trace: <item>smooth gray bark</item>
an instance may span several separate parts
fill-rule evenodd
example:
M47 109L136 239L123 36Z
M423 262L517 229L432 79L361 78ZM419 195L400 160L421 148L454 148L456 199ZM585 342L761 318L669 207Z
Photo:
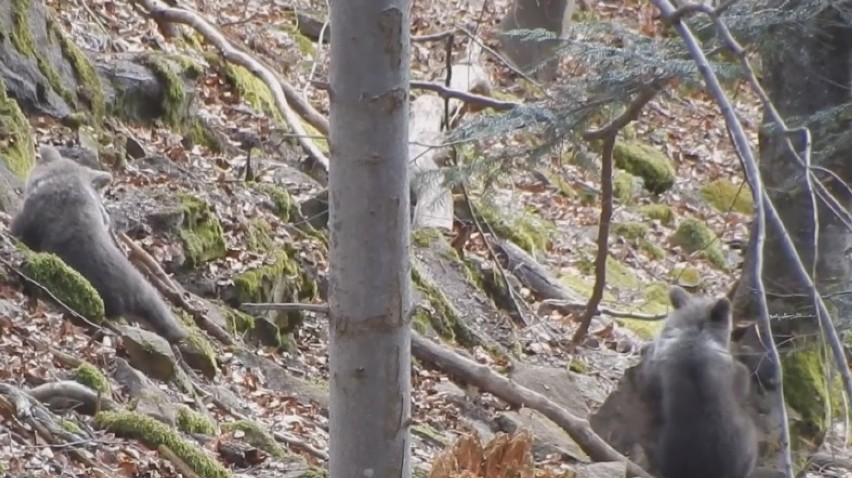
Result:
M410 45L409 34L410 0L379 0L368 2L332 0L330 19L335 38L331 45L329 213L330 247L329 299L330 311L330 476L336 478L355 477L410 477L410 299L408 140Z

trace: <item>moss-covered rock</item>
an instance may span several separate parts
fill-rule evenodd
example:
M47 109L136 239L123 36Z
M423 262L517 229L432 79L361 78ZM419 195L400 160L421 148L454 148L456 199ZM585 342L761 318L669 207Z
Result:
M69 60L74 71L75 76L78 82L77 97L83 99L94 119L95 125L102 119L105 113L105 101L102 84L94 66L88 56L77 46L75 42L62 32L58 25L52 17L48 17L47 22L48 31L51 35L55 35L65 58Z
M271 250L273 243L272 237L273 233L272 228L266 220L258 219L254 219L249 222L247 228L245 237L248 250L258 252L265 252Z
M625 142L617 142L614 151L616 166L634 175L642 178L646 189L651 193L659 194L671 188L674 183L675 175L675 169L668 157L657 149L637 141L629 141Z
M638 194L642 183L641 179L631 174L624 171L616 170L613 176L613 197L619 204L630 204Z
M718 240L714 232L703 223L697 219L689 218L683 221L675 232L673 238L673 242L682 248L688 253L701 252L706 259L715 267L722 269L727 269L727 262Z
M668 226L673 225L676 218L676 214L672 208L664 204L646 204L648 205L643 205L638 208L638 213L644 217L653 220L659 220L661 224Z
M87 362L84 362L75 369L73 376L73 380L107 396L111 395L111 388L107 379L95 366Z
M416 268L412 268L412 284L429 299L426 304L414 308L413 327L422 331L430 327L448 341L454 341L460 345L465 346L481 345L476 336L461 317L441 290L420 274Z
M104 318L105 311L103 301L97 292L85 278L76 271L65 264L58 256L48 253L28 253L22 264L23 272L28 276L51 292L58 300L93 322L100 323Z
M196 196L182 195L180 199L183 216L183 220L178 232L178 236L182 244L188 267L195 267L205 262L225 257L226 247L224 234L218 218L207 204Z
M288 456L287 452L277 443L273 436L256 423L244 420L222 424L222 429L227 432L238 431L242 432L247 443L264 451L270 455L278 459L286 459Z
M286 190L273 184L263 183L255 183L253 188L269 197L274 207L274 214L285 223L289 222L294 218L298 217L299 213L297 204Z
M488 223L497 235L510 240L529 253L534 254L539 251L545 251L549 249L551 244L550 235L553 229L552 225L547 223L531 213L527 214L519 214L512 217L506 217L508 213L489 201L483 201L477 209L482 219Z
M179 430L185 433L192 434L200 434L212 436L216 434L216 426L214 422L207 417L193 410L186 406L179 406L177 412L177 425Z
M745 214L751 214L753 211L753 202L750 188L746 184L736 185L726 179L718 179L704 185L700 190L700 194L702 198L717 210L721 212L726 212L730 210Z
M116 412L100 412L95 415L94 420L95 427L114 433L118 436L140 440L148 446L155 449L162 445L167 447L179 457L195 472L204 478L231 478L232 474L217 461L205 453L203 449L183 439L166 425L152 418L135 412L123 411Z
M606 271L607 285L617 288L636 289L640 286L640 280L626 267L611 256L608 256L606 260ZM594 254L589 254L587 259L579 262L578 267L583 273L592 276L595 274ZM593 279L589 281L592 283Z
M32 132L28 121L20 109L16 101L8 97L4 83L0 79L0 129L4 137L0 143L0 157L5 164L19 179L24 180L34 164L34 144Z
M790 421L792 448L797 451L797 461L802 462L823 440L828 428L829 419L843 415L839 378L835 376L832 383L827 380L826 369L834 365L825 362L824 357L830 356L822 345L810 344L799 344L793 350L782 355L783 385L785 401L788 407L796 411L796 419Z
M618 237L628 240L638 240L643 239L647 236L649 229L647 225L639 222L626 222L622 223L613 223L611 229L613 234Z
M308 278L302 270L296 257L297 251L290 249L280 249L273 254L271 262L244 272L234 278L234 295L230 301L236 308L240 303L251 302L291 302L308 301L317 297L318 291L316 282ZM303 313L299 311L281 311L271 313L270 320L277 325L280 331L285 334L292 332L303 321Z

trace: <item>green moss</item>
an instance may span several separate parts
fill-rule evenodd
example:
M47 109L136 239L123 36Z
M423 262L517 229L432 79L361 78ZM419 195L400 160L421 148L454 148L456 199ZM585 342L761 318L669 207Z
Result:
M277 251L272 256L272 262L240 274L234 278L235 294L235 305L247 302L264 302L291 301L295 302L315 299L318 295L317 283L304 275L297 259L293 259L298 252L294 250L285 248ZM287 311L276 313L274 321L283 334L289 333L299 325L303 319L302 311Z
M510 240L529 253L534 254L538 251L547 251L550 247L550 235L554 227L530 213L521 214L507 220L502 216L506 213L493 204L484 202L477 208L477 214L488 223L497 235Z
M186 340L196 351L200 352L209 366L209 370L217 371L219 370L218 366L216 350L203 332L190 319L190 323L185 328L188 333Z
M204 478L231 478L232 474L213 458L205 453L203 449L183 439L166 425L150 417L134 412L125 411L107 412L101 411L94 416L94 424L99 428L112 432L119 436L140 440L150 447L155 449L161 445L165 445L180 458L194 471Z
M643 289L643 294L644 298L642 302L636 309L637 312L654 315L668 312L669 308L668 285L661 282L656 282L649 285ZM625 318L618 320L622 325L631 330L644 339L651 339L658 333L664 324L664 320L652 321Z
M640 250L646 254L649 258L656 260L660 260L666 257L666 251L661 247L647 239L643 238L639 240L639 246Z
M630 204L638 193L639 191L639 182L635 176L624 171L616 170L613 176L613 196L616 201L622 204Z
M273 246L273 242L272 238L273 232L269 223L261 219L254 219L249 222L246 233L246 243L249 251L264 252L271 250Z
M626 222L624 223L616 223L612 224L611 229L612 233L616 236L628 240L636 240L643 239L647 236L649 229L647 225L639 222Z
M644 180L645 187L650 193L659 194L671 188L674 183L675 175L674 167L666 155L651 146L635 141L617 142L614 151L616 166Z
M584 374L589 373L590 369L589 365L587 363L576 360L571 360L568 367L569 371L580 374Z
M727 269L727 261L720 247L716 236L704 223L692 218L683 220L675 233L673 239L674 243L681 247L688 253L692 253L701 251L704 257L714 266L720 269Z
M628 269L611 256L608 256L606 260L606 281L607 285L617 288L635 289L639 287L640 283L637 277ZM594 255L587 255L588 259L582 260L578 263L578 267L584 274L592 276L595 274ZM594 283L594 279L590 279L590 283Z
M698 287L702 284L703 279L699 270L693 267L687 266L675 267L671 270L671 277L672 281L685 287L692 288Z
M87 362L84 362L75 369L73 379L78 382L104 395L111 395L112 391L107 378L93 365Z
M268 196L274 206L274 212L276 216L284 222L290 222L292 218L298 217L298 206L289 193L285 189L271 184L263 183L256 183L254 186L256 190Z
M207 204L196 196L182 195L180 199L184 215L183 222L178 231L178 235L182 244L188 267L195 267L205 262L224 257L226 250L224 234L218 219Z
M649 204L638 207L639 214L651 220L659 220L664 225L669 226L673 225L676 218L674 211L671 207L663 204Z
M244 333L249 332L255 328L255 319L250 315L229 307L223 309L228 328L231 333L235 335L239 335Z
M416 268L412 267L412 284L428 298L427 306L417 307L415 313L415 322L419 321L421 325L430 325L442 337L450 341L454 341L460 345L468 347L477 345L481 345L466 323L451 304L442 291L428 280L420 275Z
M155 75L158 76L165 86L165 94L161 105L164 113L163 119L168 126L181 127L188 114L186 92L184 88L182 80L169 61L166 56L161 53L150 52L139 59L141 63L150 68Z
M73 68L79 84L78 92L82 91L84 97L88 100L92 114L97 122L101 120L105 113L105 100L103 92L103 88L98 75L90 59L78 48L76 44L60 31L53 19L48 17L48 28L56 31L60 47L64 55L70 62Z
M260 449L272 456L279 459L285 459L289 456L284 449L278 444L272 435L265 430L259 425L253 422L243 420L229 423L222 424L223 431L239 431L245 434L245 441L251 445Z
M220 73L222 73L225 79L229 81L239 95L241 99L255 108L270 115L278 122L283 122L283 119L267 86L259 79L244 67L230 63L225 63L220 65Z
M66 431L73 434L82 434L83 432L78 424L70 420L66 419L61 419L60 424L61 428ZM0 467L0 471L2 471L2 467Z
M836 387L826 381L826 371L827 365L823 356L827 353L824 346L799 344L795 347L794 351L782 356L783 382L784 395L787 406L797 411L797 420L791 420L791 431L794 449L812 451L815 443L821 443L827 430L828 422L833 413L831 390Z
M76 95L65 87L58 72L39 50L35 43L29 24L29 12L32 0L12 0L12 29L11 40L17 50L25 56L35 59L39 70L47 80L51 89L66 101L73 110L77 108Z
M441 232L436 228L425 228L414 231L411 238L413 244L419 247L427 247L435 241L443 237Z
M180 406L177 411L177 426L180 431L190 434L201 434L211 436L216 435L216 426L214 422L207 417L193 410L186 406Z
M34 163L34 143L32 131L28 121L21 111L16 101L8 97L5 84L0 79L0 129L3 133L3 139L0 143L0 156L10 171L20 179L25 180Z
M45 287L60 301L88 319L98 323L104 319L104 304L98 293L84 277L69 267L60 259L56 255L47 253L29 253L22 265L23 272L39 284Z
M746 184L736 185L725 179L719 179L706 184L700 189L700 193L703 199L720 212L726 212L730 210L744 214L752 214L753 210L753 202L750 190Z
M220 153L225 151L221 141L216 135L212 129L199 118L195 117L183 122L179 129L193 144L197 144L206 147L214 153Z

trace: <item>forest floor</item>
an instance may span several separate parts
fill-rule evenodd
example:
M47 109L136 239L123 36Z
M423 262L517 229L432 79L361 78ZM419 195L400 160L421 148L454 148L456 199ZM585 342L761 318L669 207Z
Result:
M687 254L669 242L675 226L652 222L648 237L665 251L663 258L650 258L635 241L611 238L611 254L635 279L634 284L678 281L671 273L687 264L698 269L707 294L724 295L735 281L739 252L729 249L730 240L747 241L747 216L733 212L719 212L701 199L699 190L702 185L721 177L742 184L742 174L716 103L704 93L675 90L657 96L632 126L635 137L655 146L671 159L678 173L674 187L657 197L641 192L633 204L666 204L680 216L701 219L718 235L732 266L726 270L715 269L702 258ZM311 85L311 81L327 81L329 47L313 45L313 55L294 55L292 33L276 26L292 23L292 12L282 7L294 6L323 19L327 13L326 2L302 0L185 0L180 3L201 13L229 37L287 63L285 79L305 95L320 112L328 114L328 95ZM514 204L517 212L549 223L548 248L537 258L559 277L575 277L591 285L595 272L587 266L592 262L600 210L598 202L586 203L578 197L568 198L549 188L529 188L529 176L522 175L495 185L501 204ZM132 3L109 0L44 0L60 17L62 25L81 48L102 51L181 51L162 37L155 24L133 8ZM456 25L474 25L486 44L496 48L495 32L507 6L505 0L481 3L474 0L427 0L414 2L412 35L432 34L452 29ZM238 105L219 101L230 94L212 74L198 80L197 93L201 109L224 126L259 131L271 128L268 118L246 123ZM656 10L649 2L610 0L587 3L597 17L649 35L660 35ZM447 380L436 372L420 372L415 378L415 419L452 422L457 410L432 396L426 385ZM559 340L527 345L527 351L539 356L538 360L563 364L570 358L565 347L576 324L568 318L555 315L539 318ZM288 407L256 382L257 378L243 369L220 380L240 382L258 414L273 420L274 412ZM299 344L302 367L327 375L327 352L323 322L307 324L306 341ZM413 44L412 79L439 80L444 62L443 44ZM571 184L600 188L599 174L565 159L571 155L563 151L552 153L548 168ZM610 343L609 347L625 353L620 371L636 351L637 336L603 318L592 332ZM760 123L760 111L753 95L743 87L732 100L753 144L757 145L756 128ZM496 91L511 94L517 93L517 75L486 54L486 66ZM327 434L308 420L295 419L281 425L321 450L326 446ZM633 310L641 298L633 286L610 286L607 307ZM170 131L153 129L134 131L154 149L173 148L179 140ZM245 158L221 158L197 146L191 153L192 161L237 165ZM582 59L563 58L560 73L564 79L582 69ZM633 209L616 203L614 222L637 221ZM609 364L587 364L609 380L618 379ZM485 255L483 244L475 239L469 245L470 253ZM320 412L301 409L298 413L323 424ZM493 140L507 144L524 140L521 134ZM35 128L41 140L50 141L51 130ZM430 456L418 456L428 462ZM268 406L268 413L258 411Z

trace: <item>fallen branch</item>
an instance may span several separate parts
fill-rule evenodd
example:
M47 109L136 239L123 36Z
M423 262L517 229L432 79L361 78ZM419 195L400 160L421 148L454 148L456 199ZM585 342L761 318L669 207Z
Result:
M116 237L130 249L129 257L134 263L143 265L141 269L148 272L146 275L154 286L169 300L187 311L201 328L226 345L231 345L235 343L232 336L218 325L209 320L205 313L189 301L182 292L182 287L171 280L158 263L148 253L125 234L121 233Z
M328 314L329 309L327 304L293 303L244 303L240 305L240 310L247 312L280 311L305 311Z
M482 391L490 393L514 406L525 407L538 411L564 429L568 434L591 459L597 461L618 461L626 465L629 476L639 476L645 478L653 478L647 472L614 449L591 429L588 421L574 415L543 395L528 389L493 371L488 366L478 364L427 339L412 331L411 340L411 349L414 356L459 379L475 386Z
M84 385L72 380L48 382L28 390L29 395L56 411L75 410L86 415L92 416L100 410L111 411L120 408L118 404L110 398L102 395L98 392Z
M133 0L134 3L144 8L152 19L159 22L171 22L188 25L197 31L210 43L216 47L225 60L244 67L256 76L267 86L278 109L287 124L297 136L297 140L305 153L328 170L329 162L322 151L311 141L299 118L290 107L283 87L283 83L270 69L248 54L235 48L227 38L212 25L195 12L180 8L173 8L166 5L159 0ZM295 96L299 94L294 90Z
M494 372L487 366L478 364L426 339L412 330L411 352L417 359L431 364L441 370L464 381L474 385L481 390L492 394L514 406L527 407L540 412L565 430L584 452L596 461L618 461L624 463L632 475L647 478L653 478L640 467L616 451L591 429L587 420L575 416L545 396L517 384L499 374ZM285 310L297 306L310 306L317 312L328 312L328 306L324 304L283 304L270 303L266 304L251 304L254 310Z
M173 464L184 478L201 478L186 462L175 454L170 448L163 444L161 444L157 449L162 456Z
M587 307L587 303L582 303L556 299L545 299L539 304L538 313L545 314L555 310L567 315L581 314ZM628 312L620 311L603 307L598 307L595 312L595 315L605 315L616 318L629 319L644 321L659 321L666 318L668 314L646 314L635 312Z

